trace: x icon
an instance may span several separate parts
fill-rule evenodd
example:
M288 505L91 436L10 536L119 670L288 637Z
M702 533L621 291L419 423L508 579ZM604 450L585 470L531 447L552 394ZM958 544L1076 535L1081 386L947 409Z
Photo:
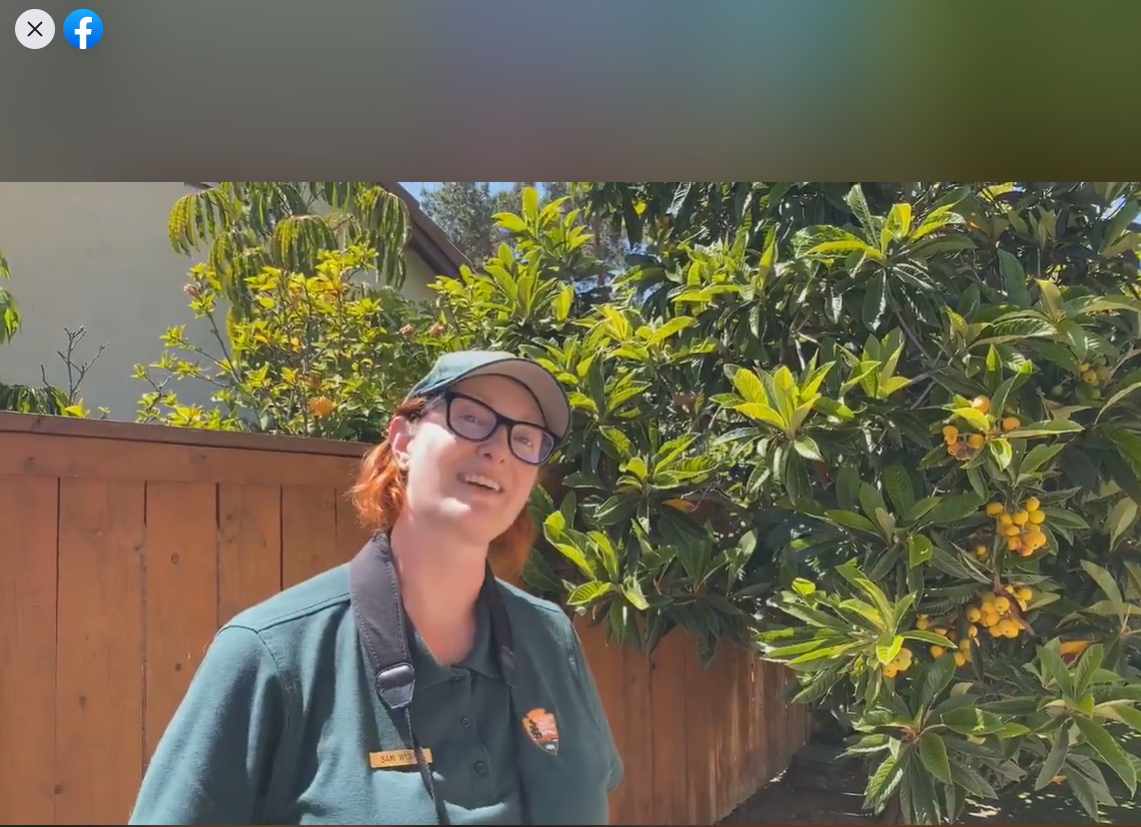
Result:
M14 29L16 38L22 47L35 50L41 49L49 45L53 40L56 33L55 22L49 14L39 9L28 9L16 19Z

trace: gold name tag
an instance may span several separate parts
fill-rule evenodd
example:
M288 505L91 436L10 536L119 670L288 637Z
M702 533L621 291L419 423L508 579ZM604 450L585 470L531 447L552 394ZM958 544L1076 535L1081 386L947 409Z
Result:
M415 750L405 750L374 752L369 753L370 767L374 769L383 769L413 766L417 764ZM422 749L426 762L430 765L432 761L431 749Z

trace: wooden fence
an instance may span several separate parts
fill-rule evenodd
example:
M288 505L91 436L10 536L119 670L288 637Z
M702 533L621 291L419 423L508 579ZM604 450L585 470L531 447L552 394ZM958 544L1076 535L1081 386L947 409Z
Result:
M243 608L353 556L365 539L343 495L364 447L359 445L279 437L206 433L152 426L0 414L0 824L122 824L128 815L147 762L217 627ZM746 653L723 647L708 672L699 669L693 641L679 632L666 637L651 662L629 649L607 646L596 629L583 629L584 641L626 769L626 780L612 798L614 824L709 824L726 815L785 767L807 733L806 715L773 699L786 674Z

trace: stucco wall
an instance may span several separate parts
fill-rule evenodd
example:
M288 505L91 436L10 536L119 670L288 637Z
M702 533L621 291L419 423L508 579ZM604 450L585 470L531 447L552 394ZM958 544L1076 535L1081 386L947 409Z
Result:
M92 410L100 406L110 407L112 420L134 420L139 397L149 388L131 377L135 363L152 363L162 354L161 336L169 325L186 324L188 338L216 354L207 325L194 319L182 290L188 269L199 259L180 255L171 249L166 230L170 208L188 189L182 182L111 183L0 183L0 247L9 261L13 278L7 286L14 293L23 316L23 328L12 342L0 346L0 377L5 381L39 385L42 364L52 385L67 387L67 371L57 352L66 348L65 328L87 327L87 334L74 357L77 362L89 361L102 343L106 348L83 382L80 395ZM405 293L414 298L428 298L427 284L434 275L422 260L410 251ZM207 402L209 385L178 382L178 396L188 402Z

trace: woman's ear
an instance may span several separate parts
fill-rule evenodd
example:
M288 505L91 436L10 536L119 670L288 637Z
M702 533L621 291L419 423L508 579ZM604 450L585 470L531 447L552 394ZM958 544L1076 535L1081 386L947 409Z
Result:
M397 416L390 420L388 431L388 440L393 458L399 468L403 471L407 470L409 458L408 450L414 431L413 423L404 417Z

